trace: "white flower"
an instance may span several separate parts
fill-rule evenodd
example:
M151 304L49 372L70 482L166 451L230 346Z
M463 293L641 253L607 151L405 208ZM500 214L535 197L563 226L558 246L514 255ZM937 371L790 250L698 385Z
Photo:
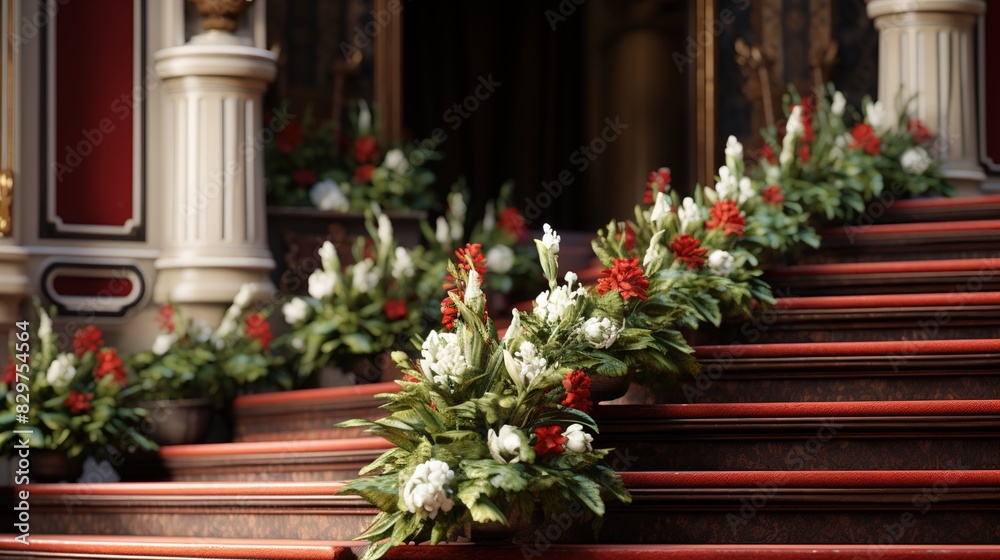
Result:
M510 247L503 245L497 245L490 248L486 254L486 263L492 272L499 274L504 274L510 270L513 266L515 257L514 252Z
M483 232L492 232L496 225L496 210L495 205L491 202L486 207L484 217L482 223Z
M307 302L301 298L294 298L282 306L282 313L287 324L294 326L305 320L311 312L311 308Z
M450 484L454 478L455 474L445 462L432 459L417 466L412 476L405 484L403 488L403 496L405 505L410 513L415 513L422 517L435 518L439 511L449 512L454 505L454 501L450 498L451 493Z
M340 261L335 247L331 242L327 240L323 244L318 251L321 261L323 269L332 272L338 272L340 268Z
M789 135L798 136L802 134L805 130L801 112L802 112L801 105L795 105L791 111L786 124L786 137Z
M52 320L46 312L42 311L40 314L40 321L37 333L40 340L46 340L52 333Z
M519 388L530 388L535 379L545 372L548 365L547 360L541 356L533 344L527 340L520 343L519 350L512 356L506 349L504 353L505 365L512 379Z
M546 290L542 292L536 297L533 312L538 317L550 324L556 324L562 321L575 305L578 297L586 295L586 291L581 288L575 290L570 286L559 286L550 292Z
M208 341L213 337L214 333L212 329L204 319L198 319L193 321L192 320L188 333L193 339L199 343L204 343Z
M383 213L378 216L377 236L382 247L387 247L391 245L393 241L393 227L391 221L388 216Z
M311 187L309 195L314 205L321 210L347 211L350 206L349 201L337 183L330 179L326 179L318 182Z
M670 214L671 208L666 194L661 192L656 194L654 205L651 212L650 219L651 222L658 224Z
M833 96L831 104L831 112L835 115L839 117L843 115L846 105L846 99L842 92L836 91Z
M715 186L715 190L718 194L720 199L732 199L736 197L739 188L736 177L733 175L728 167L719 167L719 179Z
M789 116L786 126L786 133L782 142L782 149L779 158L779 163L782 168L786 168L795 160L795 143L797 138L804 133L804 126L801 113L801 105L796 105L792 110Z
M843 150L840 146L834 145L830 150L830 156L833 161L839 162L843 159L845 154Z
M682 202L681 208L679 209L678 214L681 224L681 231L686 231L689 225L700 223L702 219L700 208L691 197L685 197Z
M880 136L885 132L889 126L889 120L886 108L882 102L878 101L873 103L869 101L865 107L865 112L866 120L870 126L874 129L875 133Z
M611 322L607 317L602 318L592 317L587 319L581 327L584 337L594 348L601 349L610 348L616 341L622 329Z
M484 296L480 286L480 276L474 268L469 271L467 284L463 299L463 303L472 309L478 311L480 304L484 305Z
M246 308L251 302L254 292L254 285L247 283L242 285L236 296L234 297L233 304L241 310Z
M649 273L650 268L655 261L664 258L667 250L662 246L661 241L662 238L665 234L665 230L659 230L652 237L646 252L643 258L642 265L643 269Z
M461 220L456 219L449 222L450 233L453 241L459 242L462 240L464 233L464 226Z
M337 272L317 269L308 277L308 291L309 295L318 300L324 300L333 294L339 279Z
M297 351L302 351L305 347L304 339L300 336L296 336L291 338L289 343L292 348Z
M161 333L155 338L152 347L152 352L156 355L162 355L168 352L178 337L175 331L170 333Z
M543 225L543 235L542 242L553 254L557 254L559 252L560 248L561 237L557 233L548 223Z
M448 222L443 216L439 216L436 222L435 239L439 245L447 245L450 239L449 234Z
M922 175L931 166L932 160L930 156L924 148L918 146L907 149L900 157L900 163L904 171L913 175Z
M500 428L499 433L495 432L491 427L488 432L488 446L491 456L498 462L504 464L514 464L523 461L527 462L531 458L529 452L522 452L522 449L527 448L525 438L523 432L515 426L505 425Z
M371 290L376 287L382 276L382 271L371 258L367 258L355 264L353 268L352 287L356 290L363 293Z
M76 370L73 365L74 357L71 353L61 353L51 363L46 373L46 380L53 388L64 388L72 381L76 374Z
M392 149L387 152L383 161L382 166L400 175L405 174L409 167L409 163L405 154L399 149Z
M578 276L575 272L567 271L564 277L566 284L571 287L578 282Z
M425 373L429 374L435 383L444 387L449 387L460 381L468 366L465 358L462 354L457 333L439 333L433 330L424 341L421 348L421 364Z
M592 446L593 436L585 432L582 425L575 423L567 427L562 434L566 438L565 449L575 453L582 453L592 451Z
M504 341L515 338L518 334L520 330L520 313L518 309L515 308L511 310L512 316L512 320L502 338Z
M742 177L739 182L739 187L738 202L741 204L755 197L756 193L753 187L751 179L748 177Z
M463 195L459 192L451 192L448 196L448 208L451 214L460 222L464 221L467 211L467 207Z
M733 268L734 258L729 252L721 250L715 250L709 255L708 262L709 268L715 276L726 277L731 273Z
M729 135L725 149L725 154L728 158L730 157L739 160L743 158L743 146L734 135Z
M392 277L397 279L414 277L415 269L413 261L407 249L403 247L396 247L395 252L395 258L392 266L391 273Z

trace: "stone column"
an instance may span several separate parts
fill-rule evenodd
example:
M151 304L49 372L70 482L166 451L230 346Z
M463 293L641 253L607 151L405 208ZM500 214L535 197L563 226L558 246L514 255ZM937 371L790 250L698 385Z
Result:
M155 299L191 305L228 303L244 283L254 283L262 293L274 290L267 273L275 266L267 245L264 182L262 123L262 97L267 83L276 76L276 55L233 33L240 10L249 4L241 0L233 5L236 13L207 14L202 5L215 6L221 2L197 2L206 30L182 45L162 49L156 53L156 70L163 82L164 94L162 120L164 159L165 207L155 210L164 214L163 250L156 264L158 271Z
M879 32L879 79L878 94L894 119L902 108L897 106L897 97L902 90L903 99L919 94L910 110L913 117L922 120L930 131L937 135L937 153L943 163L941 172L964 194L978 193L985 176L978 159L977 109L975 91L976 83L974 30L977 18L987 9L984 0L868 0L867 11Z

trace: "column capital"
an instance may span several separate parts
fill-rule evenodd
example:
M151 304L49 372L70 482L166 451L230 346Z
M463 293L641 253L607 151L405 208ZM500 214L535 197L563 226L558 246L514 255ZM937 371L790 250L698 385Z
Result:
M893 21L877 21L885 16L891 16L909 14L924 14L929 13L962 15L976 17L986 12L986 0L868 0L866 9L869 17L876 20L876 25L893 25Z
M271 51L248 45L224 44L188 44L162 49L154 54L155 68L160 77L164 79L181 78L191 76L203 76L227 77L261 82L262 88L276 76L277 55Z

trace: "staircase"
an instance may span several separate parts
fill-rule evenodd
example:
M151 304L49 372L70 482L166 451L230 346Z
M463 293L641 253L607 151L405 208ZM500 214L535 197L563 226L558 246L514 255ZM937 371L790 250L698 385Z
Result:
M524 559L534 557L623 560L652 558L813 559L1000 558L1000 196L895 202L875 224L825 231L824 248L791 265L771 269L768 278L780 299L775 307L748 321L698 335L697 355L703 370L662 395L639 397L636 404L600 406L594 414L603 429L598 444L618 448L609 461L622 475L635 500L631 505L610 504L598 544L560 545L556 541L590 542L589 531L575 524L542 526L521 545L504 547L467 544L398 547L386 556L395 559L443 558ZM374 395L397 387L392 383L243 397L234 404L236 443L166 447L160 453L127 461L121 473L127 483L31 485L32 546L26 548L7 535L0 542L0 555L15 557L161 558L351 558L351 542L376 512L357 498L335 496L343 481L388 447L384 441L332 425L347 418L380 416Z

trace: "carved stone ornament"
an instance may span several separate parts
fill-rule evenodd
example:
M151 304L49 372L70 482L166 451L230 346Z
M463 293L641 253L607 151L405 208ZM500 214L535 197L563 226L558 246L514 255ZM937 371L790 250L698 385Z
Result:
M249 7L253 0L188 0L195 4L197 12L203 17L202 28L208 31L217 30L231 32L237 30L237 17Z

